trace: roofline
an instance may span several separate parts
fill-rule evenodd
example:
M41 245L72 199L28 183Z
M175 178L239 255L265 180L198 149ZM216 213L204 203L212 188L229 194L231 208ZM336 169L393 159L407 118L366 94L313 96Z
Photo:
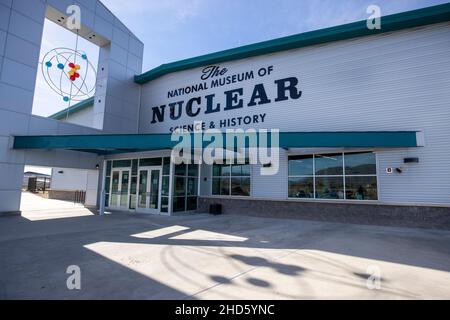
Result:
M49 118L57 120L61 120L65 118L67 115L71 115L78 112L90 107L94 106L94 97L91 97L76 104L70 107L64 109L48 117Z
M161 65L140 75L133 77L136 84L143 84L167 74L171 73L222 62L236 60L282 51L331 42L373 35L426 25L449 21L450 19L450 3L438 5L424 8L395 14L382 17L382 26L380 30L375 29L370 31L367 27L367 21L365 20L289 36L230 49Z

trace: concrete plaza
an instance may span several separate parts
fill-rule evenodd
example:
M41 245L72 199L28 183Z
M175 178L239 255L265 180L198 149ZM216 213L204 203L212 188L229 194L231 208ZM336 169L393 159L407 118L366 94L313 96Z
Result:
M30 194L23 194L23 216L0 217L0 299L260 299L450 299L450 232L442 231L324 223L296 220L249 217L230 215L219 216L201 215L171 217L118 213L98 216L79 206L40 198ZM66 284L69 275L66 271L71 264L81 268L81 290L68 290ZM381 289L369 289L367 280L371 273L377 275L379 271Z

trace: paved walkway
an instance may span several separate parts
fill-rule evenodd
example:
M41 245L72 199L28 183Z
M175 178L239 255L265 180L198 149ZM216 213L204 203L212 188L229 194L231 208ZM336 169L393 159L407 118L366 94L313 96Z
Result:
M24 217L0 217L0 298L61 299L297 299L450 299L450 232L338 224L225 215L221 216L200 215L180 217L169 217L131 214L87 215L81 207L58 212L53 206L51 210L29 210ZM81 290L68 290L66 268L75 264L81 268ZM50 219L53 214L59 219Z
M35 194L23 191L21 199L21 206L22 216L31 220L40 220L60 218L71 216L83 216L92 215L93 213L80 204L74 204L73 202L50 199L47 199Z

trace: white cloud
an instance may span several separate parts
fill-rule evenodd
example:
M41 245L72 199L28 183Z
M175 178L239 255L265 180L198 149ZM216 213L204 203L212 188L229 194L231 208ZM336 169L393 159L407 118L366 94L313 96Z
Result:
M137 0L133 0L132 5L122 0L103 0L104 4L116 15L120 18L123 18L129 15L137 15L142 17L147 15L149 16L160 15L160 14L168 16L168 12L172 16L176 17L179 22L189 18L197 16L200 12L202 7L206 2L206 0L167 0L159 1Z

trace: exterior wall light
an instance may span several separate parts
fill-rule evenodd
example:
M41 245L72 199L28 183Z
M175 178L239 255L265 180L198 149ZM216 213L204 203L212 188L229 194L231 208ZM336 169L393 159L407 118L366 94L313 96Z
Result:
M404 158L404 162L405 164L414 163L419 163L419 158L417 157L410 157L408 158Z

